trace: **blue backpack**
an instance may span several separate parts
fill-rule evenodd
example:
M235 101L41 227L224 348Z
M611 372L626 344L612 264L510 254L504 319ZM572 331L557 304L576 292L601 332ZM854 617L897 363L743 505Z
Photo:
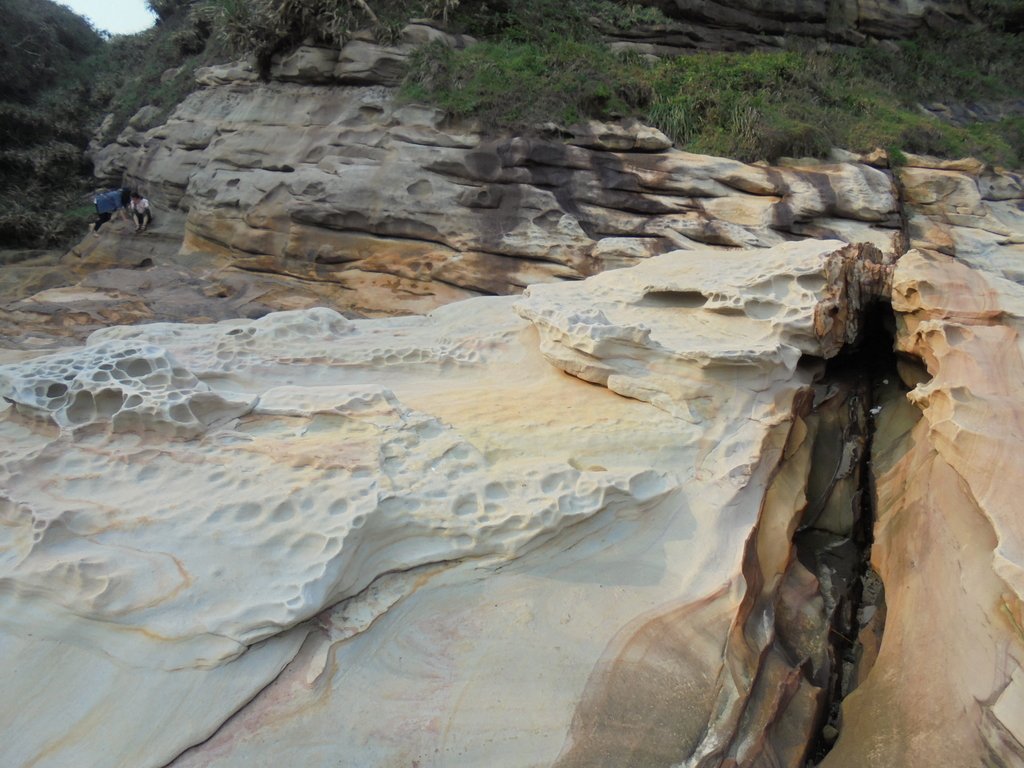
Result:
M120 190L114 190L102 193L94 199L95 206L98 213L112 213L122 207L122 196Z

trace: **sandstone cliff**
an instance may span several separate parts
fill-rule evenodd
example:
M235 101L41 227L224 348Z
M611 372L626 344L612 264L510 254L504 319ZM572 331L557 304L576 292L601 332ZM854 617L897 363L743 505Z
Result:
M133 319L213 319L322 304L361 315L423 312L461 298L519 292L528 284L585 277L671 251L709 244L725 247L765 247L807 237L872 243L888 254L901 252L903 241L897 191L890 173L854 158L829 164L769 168L681 152L656 130L634 123L551 126L546 137L494 137L466 125L447 125L439 110L395 103L389 84L397 82L395 62L438 31L413 25L400 46L388 49L357 39L340 51L305 46L277 62L274 82L264 85L243 65L208 69L198 75L206 87L189 97L166 123L142 134L127 128L117 143L97 153L98 172L110 180L125 178L149 196L157 212L157 226L144 238L122 237L115 226L105 238L84 241L75 251L74 270L151 265L166 271L156 283L120 273L112 283L100 274L88 278L80 318L86 328ZM38 316L45 327L52 311L66 312L76 297L49 292L46 303L17 306L20 333ZM105 291L116 292L120 301L101 302Z
M58 266L21 267L2 314L6 336L28 330L16 349L0 351L1 644L6 658L3 765L804 766L1024 765L1022 531L1014 503L1022 415L1021 270L1024 254L1024 187L1017 173L918 157L894 172L878 157L769 167L681 153L644 125L553 126L548 137L493 137L389 97L386 62L405 53L359 41L340 53L307 47L279 63L279 80L263 86L241 67L216 69L167 123L104 152L108 169L143 187L159 212L155 234L135 237L117 228L84 242ZM179 318L206 322L114 325Z

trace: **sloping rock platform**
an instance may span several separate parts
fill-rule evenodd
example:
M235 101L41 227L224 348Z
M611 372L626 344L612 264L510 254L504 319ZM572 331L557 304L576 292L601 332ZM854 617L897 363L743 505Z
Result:
M856 338L867 307L894 295L907 361L922 359L932 374L905 398L894 380L892 408L923 409L924 419L894 419L875 451L882 546L872 556L885 581L888 611L881 654L847 703L849 715L827 765L922 765L941 752L949 765L979 764L985 754L1016 755L1020 731L1020 537L1006 474L1020 413L1017 285L973 272L934 252L913 252L895 265L873 246L811 240L767 249L673 252L578 283L531 287L522 298L479 298L408 318L350 320L331 310L311 309L204 325L156 324L100 330L82 347L1 366L1 645L8 702L0 761L6 765L124 764L137 766L372 765L801 765L823 714L829 623L812 574L796 560L791 539L806 506L818 403L832 396L820 379L826 360ZM973 436L1006 434L1006 444Z

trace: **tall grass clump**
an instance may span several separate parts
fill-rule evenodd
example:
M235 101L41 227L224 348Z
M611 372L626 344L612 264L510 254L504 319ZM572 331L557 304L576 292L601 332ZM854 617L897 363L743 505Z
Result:
M813 78L809 77L805 57L793 52L771 53L756 52L748 54L707 54L684 57L661 64L652 74L654 96L646 109L645 118L680 144L696 151L724 155L746 160L778 157L783 154L820 155L829 150L831 135L815 116L825 109L828 97L817 91Z
M460 0L207 0L217 13L220 36L230 51L253 55L262 75L267 77L273 55L292 49L307 38L325 45L341 45L358 30L371 29L379 41L388 42L395 40L402 26L412 17L421 16L446 19L458 6Z
M635 113L648 96L643 90L643 79L637 71L643 67L628 62L601 45L569 39L546 45L533 41L507 40L481 43L463 52L455 51L440 43L434 43L421 49L413 58L405 92L406 99L431 101L454 116L481 119L485 124L520 129L550 121L575 122L591 116L606 118L620 117Z

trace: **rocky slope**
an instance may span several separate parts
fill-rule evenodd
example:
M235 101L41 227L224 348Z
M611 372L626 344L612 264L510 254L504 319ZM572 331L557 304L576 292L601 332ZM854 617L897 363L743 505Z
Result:
M672 55L692 49L726 50L783 46L801 37L816 44L823 40L853 44L862 43L869 37L886 39L905 37L924 27L945 28L970 15L969 5L961 0L945 0L918 2L902 0L747 0L724 2L701 2L697 0L660 0L646 4L656 6L670 19L667 23L638 27L618 42L619 46L652 55Z
M408 52L357 41L340 53L306 47L278 64L278 81L263 86L241 67L204 71L206 85L165 124L104 151L105 168L143 187L159 212L155 233L134 237L117 224L52 265L28 260L6 267L0 378L0 596L4 697L2 765L804 766L1024 765L1022 532L1014 504L1022 415L1021 266L1024 262L1024 188L1017 173L918 157L894 172L878 157L767 167L681 153L644 125L552 127L550 136L495 138L390 98L387 63Z
M328 303L360 316L426 311L453 301L482 294L518 292L528 284L584 277L670 251L710 244L726 247L764 247L810 236L872 243L890 255L902 249L900 213L893 181L886 172L854 158L828 165L770 168L678 152L659 131L637 124L551 127L549 138L493 137L467 126L448 126L436 109L396 104L388 86L397 80L396 61L438 31L414 26L397 49L354 40L340 52L305 46L278 62L273 83L263 85L243 65L208 69L198 75L206 87L189 97L167 123L142 134L129 127L116 144L97 152L98 174L117 184L123 177L150 197L158 214L155 229L142 238L128 237L114 225L103 238L83 242L69 259L75 272L154 265L168 271L154 288L138 287L139 277L119 273L113 282L96 275L84 282L90 302L79 314L85 329L132 319L213 319ZM65 315L80 298L50 292L42 303L12 305L19 333L38 323L41 337L49 335L53 311ZM115 284L130 287L135 305L101 299ZM168 307L167 286L185 305L176 315Z

